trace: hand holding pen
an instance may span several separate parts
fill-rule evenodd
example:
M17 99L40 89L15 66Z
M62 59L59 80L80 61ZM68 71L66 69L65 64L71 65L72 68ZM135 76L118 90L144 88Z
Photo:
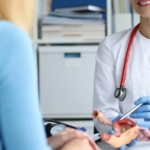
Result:
M135 102L135 103L133 104L138 105L142 104L142 106L141 106L130 115L131 119L132 118L140 119L141 118L145 120L141 122L141 121L136 122L138 126L143 127L149 128L150 130L150 97L142 97L140 98L136 101Z

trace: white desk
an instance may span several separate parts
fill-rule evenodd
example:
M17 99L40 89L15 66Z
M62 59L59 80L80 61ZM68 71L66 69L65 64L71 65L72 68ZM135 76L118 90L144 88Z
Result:
M126 148L126 149L131 150L150 150L150 142L140 142L135 146L130 148ZM103 150L117 150L113 148L109 145L103 142L99 142L101 143L98 143L98 146Z

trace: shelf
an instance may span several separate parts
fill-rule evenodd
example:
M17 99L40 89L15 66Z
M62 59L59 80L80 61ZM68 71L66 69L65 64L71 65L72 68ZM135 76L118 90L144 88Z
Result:
M91 119L92 120L91 114L83 114L85 115L81 114L83 115L79 114L68 114L64 115L66 114L60 115L62 114L57 114L47 115L43 114L43 118L58 118L61 119L61 118L65 119L63 118L74 119L76 118L81 119L79 118L83 119L83 118L87 119Z
M62 39L64 40L60 39L62 40L56 39L58 40L54 39L40 39L36 41L34 41L34 43L41 44L98 44L102 41L100 40L89 40L77 39L79 40L75 39L77 40L71 39Z
M98 39L94 37L89 38L87 39L83 39L83 37L75 38L77 39L73 38L68 38L70 37L66 38L66 36L64 39L60 38L62 39L57 38L59 39L38 39L38 28L37 26L39 17L44 16L42 15L46 12L43 11L45 7L45 5L44 5L46 1L47 0L38 0L37 6L36 8L36 12L34 24L34 35L33 40L34 38L33 43L38 46L38 45L51 44L98 44L100 43L102 39ZM111 23L112 19L110 14L113 12L110 10L112 2L110 1L112 0L106 0L107 2L107 7L106 5L107 9L107 25L106 23L107 29L107 34L111 34Z

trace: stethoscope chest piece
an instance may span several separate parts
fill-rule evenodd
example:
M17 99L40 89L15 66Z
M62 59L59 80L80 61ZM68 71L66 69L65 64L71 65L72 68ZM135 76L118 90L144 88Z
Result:
M123 101L125 99L127 91L126 88L122 87L118 88L117 88L114 94L115 98L117 98L121 101Z

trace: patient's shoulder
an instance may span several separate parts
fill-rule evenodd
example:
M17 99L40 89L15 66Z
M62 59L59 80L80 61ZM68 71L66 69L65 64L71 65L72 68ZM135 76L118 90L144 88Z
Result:
M21 28L12 23L8 21L0 21L0 53L3 54L11 54L13 51L14 55L15 53L19 54L17 53L23 53L31 51L32 47L32 43L30 38L27 32Z
M13 43L16 42L28 42L26 41L30 42L29 41L31 42L31 40L28 34L24 30L12 23L8 21L3 20L1 21L0 22L0 39L1 43L3 41L12 43L13 41Z

